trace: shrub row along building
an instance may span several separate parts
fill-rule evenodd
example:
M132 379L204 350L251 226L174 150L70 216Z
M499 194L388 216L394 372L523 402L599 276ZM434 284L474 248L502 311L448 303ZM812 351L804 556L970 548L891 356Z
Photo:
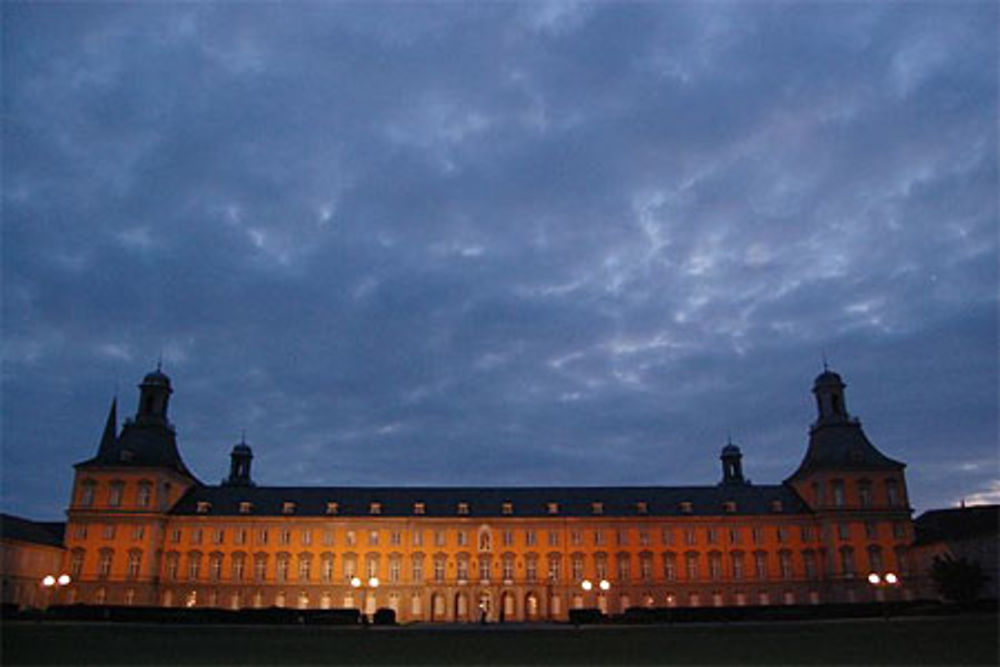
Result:
M367 613L390 606L401 621L519 620L566 619L571 608L596 607L614 614L633 606L760 605L868 601L880 593L866 583L868 573L898 572L902 585L892 594L909 598L907 552L913 532L903 464L883 455L866 438L858 421L847 414L842 377L826 369L814 382L818 416L810 431L808 449L798 469L780 485L753 485L742 475L740 450L730 443L721 450L722 478L717 485L681 487L410 488L406 487L263 487L251 481L252 450L243 441L232 449L230 476L219 485L202 484L183 463L168 416L171 382L159 368L142 379L137 413L118 431L114 402L96 456L77 465L65 534L66 568L74 581L63 593L63 602L164 606L358 608Z

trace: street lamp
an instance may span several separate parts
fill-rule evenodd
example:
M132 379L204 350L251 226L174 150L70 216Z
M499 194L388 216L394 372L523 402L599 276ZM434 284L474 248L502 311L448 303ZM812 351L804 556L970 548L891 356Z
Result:
M367 587L363 587L363 582L361 578L357 576L353 576L350 580L350 586L355 589L361 589L362 594L362 603L363 619L367 622L368 590L375 591L380 585L380 581L377 576L370 577L367 582Z
M876 594L876 598L882 602L883 612L885 619L889 620L889 613L887 597L885 593L885 588L898 586L901 583L899 577L893 572L888 572L883 575L871 571L867 578L868 582L874 589Z
M51 603L53 594L53 590L57 590L67 586L72 582L71 577L67 574L62 574L58 576L49 574L42 578L41 583L46 592L46 609ZM58 602L58 595L56 595L56 602Z

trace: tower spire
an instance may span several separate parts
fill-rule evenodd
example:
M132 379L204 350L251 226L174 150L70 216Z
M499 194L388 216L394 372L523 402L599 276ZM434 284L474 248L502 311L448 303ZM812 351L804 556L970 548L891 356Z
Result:
M98 457L111 455L117 443L117 394L113 399L110 407L106 423L99 446Z

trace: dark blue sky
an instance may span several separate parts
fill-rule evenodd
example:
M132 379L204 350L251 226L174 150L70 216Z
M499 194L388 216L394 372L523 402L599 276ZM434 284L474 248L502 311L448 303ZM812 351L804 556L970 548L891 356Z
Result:
M761 484L784 480L801 460L814 410L810 389L824 353L848 384L848 406L883 453L906 462L912 499L917 511L968 501L998 501L997 5L993 2L887 3L238 3L4 3L3 11L3 294L2 485L0 509L41 519L58 518L68 500L73 464L94 453L116 386L123 417L134 412L137 382L161 358L176 387L171 411L186 462L207 483L226 475L229 450L245 429L260 484L554 485L713 484L727 433L744 449L746 473Z

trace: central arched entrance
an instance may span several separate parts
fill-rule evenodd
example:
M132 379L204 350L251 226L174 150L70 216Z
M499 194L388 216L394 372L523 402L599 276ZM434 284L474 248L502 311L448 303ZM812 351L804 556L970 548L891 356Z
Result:
M524 608L525 620L530 621L539 620L540 612L539 596L533 591L526 593Z

